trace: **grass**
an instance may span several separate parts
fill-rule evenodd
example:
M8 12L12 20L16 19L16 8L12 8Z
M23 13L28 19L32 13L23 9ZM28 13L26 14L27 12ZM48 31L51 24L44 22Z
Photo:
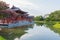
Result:
M60 23L58 22L54 25L52 26L55 28L60 28Z
M7 40L5 39L1 36L0 35L0 40Z

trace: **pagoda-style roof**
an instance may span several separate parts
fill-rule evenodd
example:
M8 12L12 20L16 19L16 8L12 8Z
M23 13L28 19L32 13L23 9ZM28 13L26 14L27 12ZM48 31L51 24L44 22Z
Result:
M28 13L23 11L19 8L14 6L11 8L11 9L16 12L18 13L22 13L23 14Z
M11 9L15 11L20 10L20 8L13 6Z
M3 10L0 10L0 13L3 17L3 13L4 15L7 14L9 18L9 16L12 17L23 16L28 16L30 14L26 14L28 13L21 10L17 7L14 6L11 8Z

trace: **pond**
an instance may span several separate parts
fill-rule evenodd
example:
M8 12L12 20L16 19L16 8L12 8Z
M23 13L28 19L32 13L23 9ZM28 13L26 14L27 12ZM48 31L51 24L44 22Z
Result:
M9 28L3 28L1 29L0 27L0 40L60 40L60 28L55 28L52 26L56 24L53 23L36 23L33 25L24 26L17 28L13 28L7 29Z

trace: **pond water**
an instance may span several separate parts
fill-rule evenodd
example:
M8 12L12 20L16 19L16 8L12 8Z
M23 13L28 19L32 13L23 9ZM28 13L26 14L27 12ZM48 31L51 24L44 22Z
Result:
M4 28L0 29L0 36L4 38L4 40L60 40L60 29L54 28L52 24L42 24L44 23L40 24L36 23L34 25L30 25L17 28L7 29L9 28Z

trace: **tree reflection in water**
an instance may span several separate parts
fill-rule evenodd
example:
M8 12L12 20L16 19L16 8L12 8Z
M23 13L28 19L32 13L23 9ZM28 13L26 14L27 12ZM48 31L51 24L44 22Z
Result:
M44 25L44 23L36 22L35 22L37 26L41 26Z
M9 28L11 29L6 28L2 28L2 30L0 30L0 36L1 36L7 40L14 40L16 38L20 38L23 34L27 33L24 31L29 29L27 28L33 28L33 25L28 25L30 26L24 26L17 28Z
M50 30L54 32L59 34L60 36L60 28L54 28L53 25L54 25L58 22L51 22L53 21L49 22L41 23L37 23L35 24L39 26L46 25L44 26L50 29ZM57 25L57 27L58 27L58 26Z
M1 36L7 40L14 40L15 38L19 38L23 35L26 34L26 30L30 29L28 28L33 28L35 26L32 25L28 25L30 26L25 26L17 28L9 28L11 29L6 28L2 28L2 30L0 30L0 36ZM42 27L42 25L46 25L44 26L50 29L50 30L54 32L59 34L60 36L60 29L59 28L55 28L52 26L56 24L56 22L47 22L45 23L34 23L38 26L37 27L39 26Z

